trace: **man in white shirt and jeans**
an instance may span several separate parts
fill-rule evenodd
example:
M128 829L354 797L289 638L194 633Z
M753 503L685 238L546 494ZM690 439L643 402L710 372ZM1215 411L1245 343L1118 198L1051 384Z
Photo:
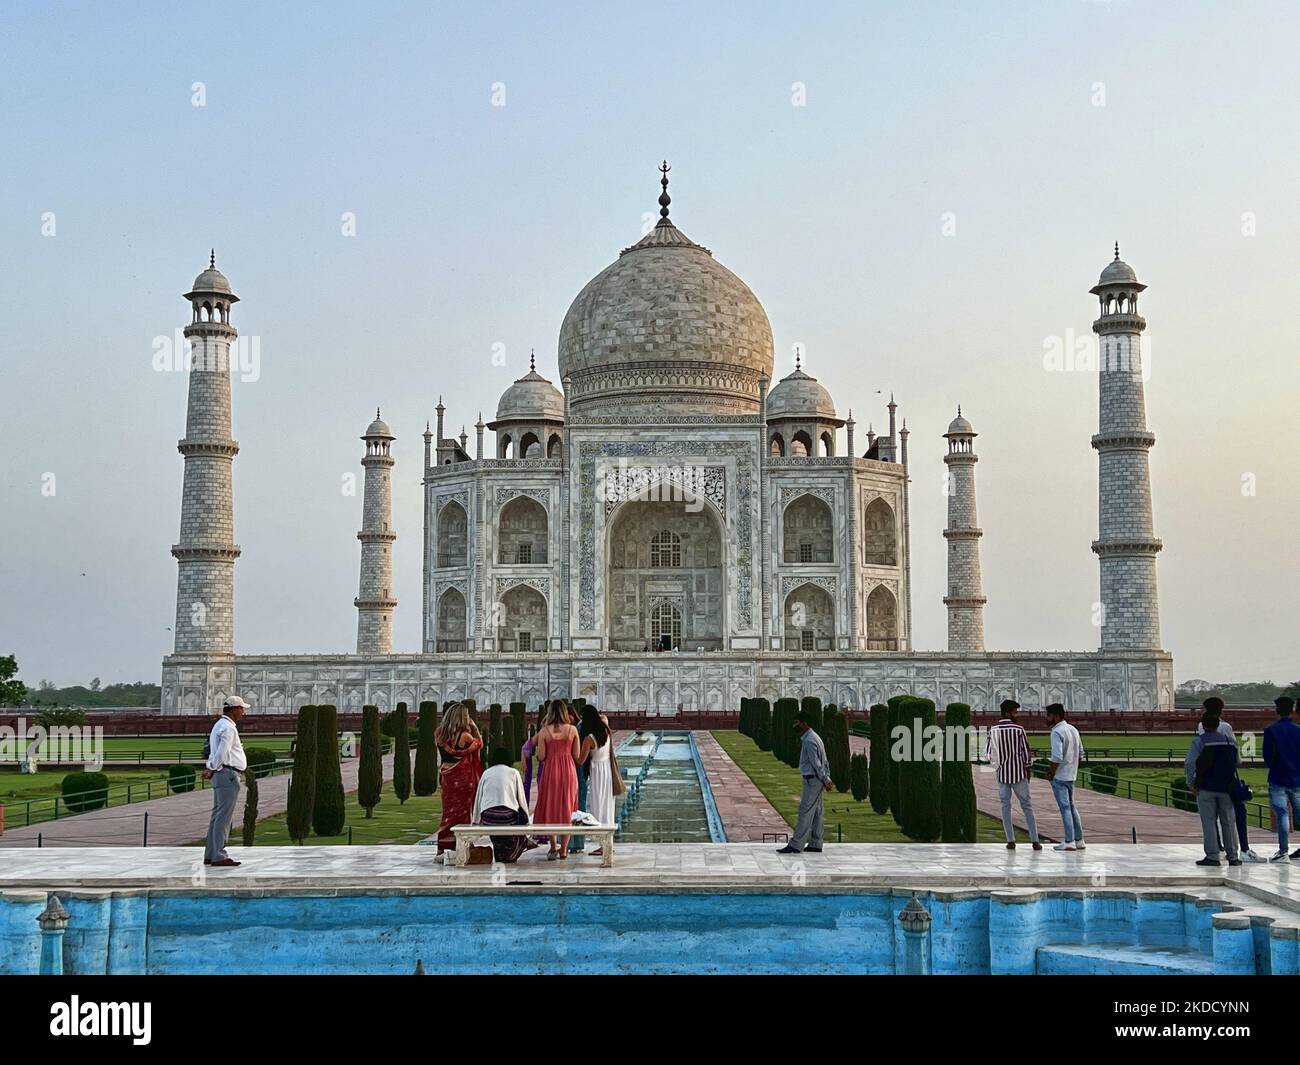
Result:
M247 769L247 761L238 732L237 725L246 712L247 704L237 696L230 696L224 702L223 715L215 724L209 736L209 756L203 772L203 778L212 780L213 808L205 844L204 865L218 867L238 867L241 863L227 856L226 847L238 797L240 775Z
M1082 752L1080 735L1077 729L1065 720L1065 710L1062 704L1054 703L1045 707L1045 715L1052 726L1050 764L1047 774L1063 820L1063 840L1053 848L1058 851L1073 851L1086 849L1080 815L1074 802L1074 787Z

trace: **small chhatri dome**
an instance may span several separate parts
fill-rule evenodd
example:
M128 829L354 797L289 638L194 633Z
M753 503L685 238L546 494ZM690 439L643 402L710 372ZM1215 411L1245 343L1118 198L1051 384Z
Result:
M215 249L210 252L210 260L209 267L204 270L195 278L190 295L197 294L222 294L234 297L229 281L222 272L215 267Z
M957 409L957 416L951 421L945 436L960 435L976 435L970 422L962 416L960 404Z
M1137 283L1137 276L1133 268L1119 257L1119 244L1115 242L1114 258L1102 271L1099 281L1100 285L1120 283Z
M377 408L375 420L368 427L362 439L369 439L374 438L391 440L395 438L387 424L381 419L379 408Z
M767 416L769 420L780 418L810 418L820 420L837 420L834 403L829 391L814 378L802 371L800 354L796 353L796 369L771 389L767 402Z
M495 424L499 422L523 420L534 421L562 421L564 416L564 398L562 393L549 381L535 371L535 355L530 351L530 372L514 382L502 395L498 405Z

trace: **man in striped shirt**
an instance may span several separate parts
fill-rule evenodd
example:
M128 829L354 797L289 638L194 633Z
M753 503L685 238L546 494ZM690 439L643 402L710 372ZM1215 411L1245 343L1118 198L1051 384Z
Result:
M1024 814L1033 849L1041 851L1032 804L1029 779L1032 759L1025 730L1013 719L1021 704L1009 699L1000 703L1001 719L989 729L987 745L988 759L996 774L1001 808L1001 817L1007 840L1006 848L1013 851L1016 847L1011 810L1011 798L1014 793Z

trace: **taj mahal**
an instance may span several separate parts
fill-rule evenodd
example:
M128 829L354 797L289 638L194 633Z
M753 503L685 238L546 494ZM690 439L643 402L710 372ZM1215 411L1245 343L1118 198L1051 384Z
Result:
M737 708L742 697L815 695L846 708L864 708L899 692L986 709L1011 696L1031 710L1056 701L1073 710L1172 708L1172 656L1161 647L1148 451L1156 442L1146 423L1137 274L1115 254L1089 292L1098 300L1099 379L1098 476L1099 649L1076 651L986 650L976 487L976 429L958 407L941 443L950 481L946 529L914 529L909 518L909 437L893 396L865 433L803 366L775 381L772 331L764 307L743 281L672 223L666 163L661 169L658 223L587 283L570 305L558 337L557 385L533 365L500 396L493 420L449 437L441 398L423 434L423 528L399 533L422 536L422 575L393 572L392 478L399 469L396 436L378 412L362 436L364 478L355 654L295 655L235 652L233 463L239 448L231 436L232 285L211 259L186 294L192 317L184 332L191 350L184 460L174 652L162 661L163 711L207 715L236 693L258 712L288 712L303 705L332 704L346 710L472 697L481 705L580 695L604 710L660 713ZM947 648L913 648L910 549L913 536L943 537L947 544ZM393 650L393 617L419 598L421 647Z

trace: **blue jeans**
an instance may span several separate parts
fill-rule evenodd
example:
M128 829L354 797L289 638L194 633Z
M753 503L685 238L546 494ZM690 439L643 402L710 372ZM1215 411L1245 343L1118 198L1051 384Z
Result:
M1063 838L1064 843L1083 841L1084 837L1080 816L1074 803L1074 781L1064 781L1053 779L1050 783L1062 817L1064 833Z
M1289 831L1291 827L1290 812L1292 808L1300 810L1300 787L1291 787L1269 784L1269 803L1275 815L1279 842L1279 849L1284 852L1288 851L1289 841Z

